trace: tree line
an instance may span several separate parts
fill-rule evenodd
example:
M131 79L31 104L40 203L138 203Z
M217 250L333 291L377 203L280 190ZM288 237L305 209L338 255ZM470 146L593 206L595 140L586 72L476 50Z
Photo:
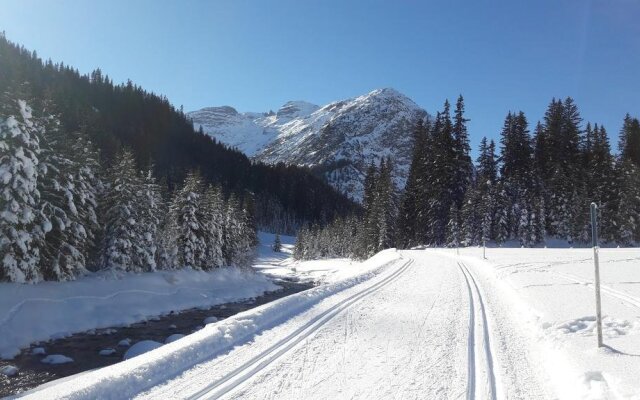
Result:
M484 137L481 141L476 162L472 163L463 98L459 96L452 117L449 102L445 103L442 111L418 123L414 130L414 151L406 186L402 191L383 182L391 163L382 161L378 168L372 167L367 175L369 194L364 197L364 215L340 220L326 227L312 226L301 231L296 249L297 258L333 256L367 257L383 248L395 246L407 249L419 245L444 246L471 246L489 242L500 244L508 242L527 247L544 244L547 239L558 239L573 245L590 241L589 203L594 202L599 206L601 240L622 246L640 243L640 121L627 114L620 132L617 155L612 153L607 131L601 124L584 123L573 98L553 99L546 110L543 120L538 122L531 133L526 115L521 111L507 113L498 144Z
M70 132L83 130L99 152L100 163L109 165L124 148L131 150L141 169L153 168L154 174L171 193L181 185L189 171L198 170L204 183L222 187L225 193L253 193L256 209L256 221L261 228L292 234L303 223L317 223L322 224L355 211L360 207L338 192L308 169L284 164L268 165L253 162L240 152L229 148L199 131L195 131L191 122L180 107L176 108L166 98L144 90L130 81L117 85L99 69L84 75L68 65L41 60L35 51L31 52L11 42L0 31L0 94L25 82L29 83L23 98L39 102L49 98L62 128ZM39 109L38 104L30 102L32 107Z
M221 187L205 183L197 172L189 171L183 184L170 194L164 185L159 185L151 167L143 171L137 164L132 152L124 148L117 154L109 166L101 165L99 154L85 130L67 131L51 111L55 108L49 100L41 101L41 109L35 110L25 98L27 91L19 89L19 93L5 92L0 101L0 238L0 281L21 282L37 282L43 280L71 280L87 272L107 269L128 272L140 272L187 267L200 270L206 270L227 265L247 265L257 242L252 196L248 193L241 197L233 193L225 195Z

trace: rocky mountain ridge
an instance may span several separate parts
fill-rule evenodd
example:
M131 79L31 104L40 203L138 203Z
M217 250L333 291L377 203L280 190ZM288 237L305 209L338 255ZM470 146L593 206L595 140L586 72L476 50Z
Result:
M303 101L289 101L274 113L241 113L229 106L205 108L188 114L196 128L202 127L203 131L229 146L237 148L256 160L272 164L280 162L310 167L326 178L329 183L355 200L361 200L366 169L371 162L378 162L381 158L391 157L394 169L394 181L398 187L404 187L410 163L413 140L412 132L418 120L426 118L427 112L406 96L394 89L386 88L375 90L359 97L333 102L322 107Z

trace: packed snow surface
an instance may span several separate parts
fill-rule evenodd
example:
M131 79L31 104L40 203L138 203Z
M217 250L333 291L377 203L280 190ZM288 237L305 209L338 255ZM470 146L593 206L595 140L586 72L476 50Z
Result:
M640 283L640 249L600 249L605 348L596 348L592 249L487 249L487 260L482 259L482 249L471 248L459 250L437 249L383 252L364 263L345 264L339 275L325 273L322 285L206 326L196 333L122 363L84 374L27 394L29 398L185 398L300 399L355 398L442 399L640 399ZM266 248L263 254L264 272L295 276L285 270L296 264L274 255L269 262Z
M261 295L266 291L275 290L279 287L263 275L226 267L209 272L182 270L139 274L107 275L96 274L70 282L46 282L35 285L0 283L0 358L12 358L32 342L64 337L76 332L129 324L174 311L197 307L206 307Z

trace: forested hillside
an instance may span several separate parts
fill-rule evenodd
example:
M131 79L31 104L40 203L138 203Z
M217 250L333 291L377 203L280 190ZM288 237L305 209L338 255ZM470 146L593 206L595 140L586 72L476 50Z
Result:
M421 245L448 246L468 246L491 242L499 244L510 242L526 247L541 245L555 239L570 245L587 244L591 239L589 204L594 201L598 206L600 216L599 236L606 243L627 246L640 243L640 121L627 113L619 137L619 154L613 154L605 127L596 123L585 124L573 99L552 100L542 120L536 124L532 134L526 115L521 111L506 114L499 145L483 137L476 162L472 163L463 100L459 97L452 117L449 103L445 102L443 110L425 124L419 122L414 131L414 153L406 187L401 191L388 178L391 160L381 160L379 166L371 165L365 185L364 217L339 220L327 227L311 227L302 231L296 249L298 258L345 256L366 257L384 248L395 246L405 248ZM356 240L344 241L355 236Z
M189 170L198 169L207 182L221 185L228 192L250 191L257 197L259 223L270 223L272 211L266 205L276 208L275 215L297 222L318 222L353 210L353 204L305 169L282 165L270 166L252 162L240 152L233 150L194 130L190 121L181 110L174 107L167 98L150 93L130 82L118 85L98 69L87 76L79 74L73 67L48 61L42 62L36 54L12 43L0 34L0 91L5 92L9 86L25 83L26 96L33 100L35 110L46 99L52 103L52 112L58 115L63 128L68 131L83 130L98 147L102 161L108 163L123 146L132 150L141 170L152 164L156 178L171 190L181 183Z
M0 39L0 251L0 281L30 282L73 279L89 270L151 271L160 268L190 267L202 270L232 264L246 264L256 241L256 225L289 233L305 222L323 224L339 215L346 215L358 209L355 205L305 169L282 165L268 166L252 162L243 155L194 130L190 121L165 98L147 92L131 83L116 85L98 70L85 77L66 65L41 61L36 55L10 42L2 35Z

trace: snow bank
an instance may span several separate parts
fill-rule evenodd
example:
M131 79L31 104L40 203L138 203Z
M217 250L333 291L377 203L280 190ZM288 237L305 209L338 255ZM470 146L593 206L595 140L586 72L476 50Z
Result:
M164 344L151 340L142 340L144 341L137 342L126 351L123 357L124 360L130 359L132 358L161 347Z
M43 398L92 399L96 398L107 399L129 398L145 389L160 383L178 374L185 369L205 360L211 359L235 346L248 342L260 332L270 328L306 310L331 295L354 286L371 278L400 258L399 253L393 249L384 251L344 273L344 279L304 291L238 314L217 323L207 325L201 330L182 339L165 345L157 349L114 365L102 369L79 375L60 383L47 384L41 391L35 390L27 394L25 398Z
M227 267L209 272L188 270L168 271L140 274L104 275L96 274L71 282L46 282L36 285L0 283L0 358L10 359L17 355L21 349L33 342L68 336L72 333L113 326L130 324L169 312L198 307L206 307L261 295L265 292L279 289L276 285L263 275Z

